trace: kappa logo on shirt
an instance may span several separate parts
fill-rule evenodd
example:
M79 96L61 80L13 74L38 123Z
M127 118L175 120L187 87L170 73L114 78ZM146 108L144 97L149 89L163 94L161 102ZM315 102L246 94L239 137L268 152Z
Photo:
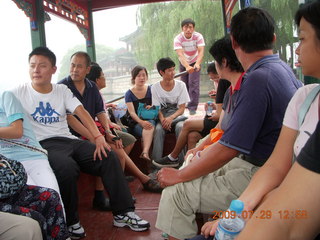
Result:
M53 109L48 101L46 104L46 107L44 107L44 103L40 101L39 103L39 107L36 107L35 112L31 114L31 115L36 122L43 124L50 124L54 123L59 122L60 119L59 118L60 114Z

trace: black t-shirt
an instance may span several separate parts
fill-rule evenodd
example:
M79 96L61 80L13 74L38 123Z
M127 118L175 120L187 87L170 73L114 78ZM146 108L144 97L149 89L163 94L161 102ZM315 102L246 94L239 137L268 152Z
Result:
M223 102L224 96L226 91L230 86L230 82L224 79L220 79L218 86L217 92L216 95L216 103L218 104L222 104Z
M317 125L316 129L309 139L301 151L297 158L297 162L302 166L314 172L319 173L320 173L320 120Z

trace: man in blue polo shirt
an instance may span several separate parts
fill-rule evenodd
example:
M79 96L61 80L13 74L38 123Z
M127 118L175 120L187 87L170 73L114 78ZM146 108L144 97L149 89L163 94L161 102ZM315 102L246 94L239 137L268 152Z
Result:
M161 230L169 235L171 239L183 239L190 238L196 235L198 229L195 219L195 212L210 213L222 211L228 208L231 200L238 198L249 182L254 173L270 156L279 135L285 110L289 101L297 89L302 85L295 77L291 69L272 52L275 39L274 28L274 21L268 13L261 9L250 7L239 11L232 19L231 26L231 42L237 57L246 72L239 87L235 88L228 100L228 107L224 109L228 119L223 136L218 142L208 147L201 152L199 158L182 169L164 168L159 171L158 178L163 187L170 186L164 189L160 203L156 225ZM217 69L227 67L228 62L226 56L222 56L223 64L219 65Z
M83 105L84 107L89 113L93 119L97 118L104 128L105 127L109 129L105 110L103 100L96 85L92 82L86 78L86 74L88 74L90 70L90 66L91 60L88 54L84 52L76 52L71 56L70 67L70 75L59 82L59 84L65 84L72 92ZM93 201L93 207L97 206L101 210L105 211L110 209L109 199L105 198L103 188L101 188L101 182L98 178L96 181L96 186L95 195ZM117 146L122 147L122 141L108 131L106 133L107 139L113 139L117 145ZM86 136L72 125L70 130L73 135L80 137L80 135ZM70 115L68 118L68 123L70 126Z
M65 84L79 100L83 104L84 108L88 111L92 118L97 120L105 131L105 136L106 140L110 145L112 149L117 155L121 163L122 167L127 169L132 172L134 176L138 178L146 190L158 192L162 190L157 181L151 178L140 171L123 149L122 141L118 135L117 136L113 135L109 128L108 117L105 111L103 99L95 83L86 78L86 76L90 71L91 65L90 67L91 61L90 56L85 52L75 52L71 57L70 66L70 75L59 82L59 84ZM93 207L105 211L110 209L108 200L104 195L104 189L99 177L96 181L96 186L95 195L93 201ZM73 134L77 136L82 135L89 139L92 138L91 137L83 126L76 121L73 116L68 116L68 122L73 129Z

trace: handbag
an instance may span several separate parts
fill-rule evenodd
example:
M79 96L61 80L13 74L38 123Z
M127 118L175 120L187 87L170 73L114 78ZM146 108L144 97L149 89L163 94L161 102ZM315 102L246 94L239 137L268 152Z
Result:
M129 112L127 111L125 115L124 116L120 118L121 123L125 126L130 127L128 128L133 128L137 123L133 120Z
M8 159L2 155L0 153L0 199L5 199L12 196L18 192L26 185L27 181L27 175L25 170L22 164L18 161Z
M147 109L145 103L139 103L138 109L137 112L138 117L144 120L153 120L157 119L159 110L159 106L152 106L151 108Z

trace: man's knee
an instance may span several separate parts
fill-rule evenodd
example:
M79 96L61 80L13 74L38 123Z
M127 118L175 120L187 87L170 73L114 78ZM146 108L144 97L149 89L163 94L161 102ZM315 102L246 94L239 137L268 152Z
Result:
M5 217L6 219L6 226L1 226L0 236L0 240L8 239L27 240L41 240L42 238L41 230L39 225L38 222L31 218L23 216L11 214L9 213L1 213L1 217Z
M42 235L40 227L37 221L36 221L32 219L28 219L28 220L25 225L23 231L21 231L21 239L27 239L38 240L42 239Z
M182 130L186 131L190 131L189 130L192 124L192 120L190 119L187 120L183 122L183 126Z

